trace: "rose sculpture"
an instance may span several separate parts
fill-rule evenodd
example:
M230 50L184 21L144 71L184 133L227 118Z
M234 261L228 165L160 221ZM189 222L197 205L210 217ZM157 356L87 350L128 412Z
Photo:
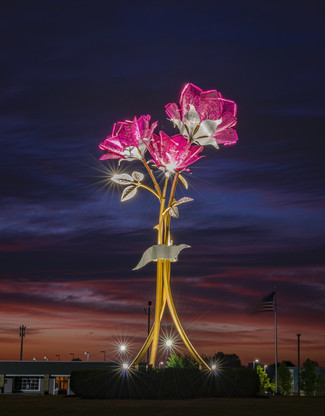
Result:
M203 157L204 146L211 145L217 149L222 145L233 145L238 141L237 134L233 128L237 122L236 116L237 108L235 102L223 98L220 92L214 90L204 91L189 82L181 91L179 107L174 102L166 105L166 112L174 126L178 128L179 133L170 137L161 130L158 135L153 132L157 128L158 122L150 123L151 115L143 115L139 118L116 123L113 127L112 133L98 146L105 152L100 160L115 159L131 162L137 161L143 164L151 179L152 186L143 183L144 174L139 172L116 174L111 177L112 181L125 187L122 193L121 201L129 200L135 196L139 188L148 189L159 201L159 221L155 228L157 232L157 244L147 249L135 269L139 269L151 261L157 262L156 296L155 303L155 318L149 335L131 365L137 368L142 358L150 346L152 346L148 366L155 367L160 329L160 325L167 304L173 322L180 336L190 353L198 364L200 369L210 369L208 365L200 356L192 345L181 324L174 305L170 284L171 262L177 261L179 253L190 246L185 244L173 245L170 236L170 230L171 218L179 216L178 206L193 200L187 196L177 200L175 196L177 186L179 181L188 189L188 184L182 172L190 172L189 167ZM165 179L161 188L152 168L163 172Z

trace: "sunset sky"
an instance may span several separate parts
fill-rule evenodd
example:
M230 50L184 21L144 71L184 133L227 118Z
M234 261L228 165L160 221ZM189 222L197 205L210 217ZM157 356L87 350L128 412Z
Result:
M205 149L205 158L192 165L188 192L179 186L176 196L191 196L195 201L180 206L180 218L172 221L174 244L189 244L191 248L183 251L172 268L172 289L177 310L189 338L202 355L212 355L219 351L238 354L244 365L256 358L266 364L274 363L274 316L272 312L252 314L251 309L278 286L278 359L297 362L297 333L301 333L301 361L310 358L325 368L325 317L324 114L324 3L320 1L202 1L120 2L70 0L26 1L10 0L1 2L0 129L1 135L0 172L0 360L17 360L20 352L19 325L25 325L24 360L44 358L70 360L73 353L83 359L86 350L90 360L102 360L105 349L107 361L119 358L115 348L121 340L130 343L129 358L134 356L146 338L147 320L144 310L149 300L155 301L155 263L137 271L132 271L146 249L155 243L158 205L154 197L144 191L125 203L120 202L121 188L108 186L108 174L117 169L117 162L98 161L103 152L97 146L110 134L114 122L146 114L159 121L158 131L175 132L164 111L166 103L178 102L181 90L188 81L205 90L215 89L238 104L238 144L217 150ZM126 171L143 170L140 164L126 162L119 167ZM175 332L167 314L161 329L166 334ZM179 352L187 353L180 341Z

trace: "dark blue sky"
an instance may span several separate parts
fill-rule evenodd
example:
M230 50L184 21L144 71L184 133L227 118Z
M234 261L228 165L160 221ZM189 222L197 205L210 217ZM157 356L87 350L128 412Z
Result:
M157 222L157 203L144 193L124 204L119 203L120 190L105 187L105 169L116 168L116 163L100 162L98 144L110 133L114 122L149 113L168 134L174 132L163 111L166 103L178 101L180 91L188 81L206 90L215 88L238 105L238 142L235 146L206 152L206 157L192 166L188 192L178 188L178 194L193 197L195 201L180 208L181 217L173 222L174 242L190 244L192 249L184 251L173 268L173 289L180 316L193 342L202 353L235 352L246 362L258 355L265 362L273 360L273 323L271 315L253 316L246 313L247 308L272 291L275 283L279 288L279 359L295 359L296 333L302 332L303 357L325 363L324 314L325 310L324 247L324 93L324 3L312 1L293 1L209 1L119 2L113 6L105 1L5 1L1 3L1 65L0 238L1 360L18 358L17 327L24 323L30 331L25 354L68 354L70 348L93 351L93 357L111 344L118 331L133 339L136 348L145 337L146 325L143 307L155 294L154 265L132 273L143 251L154 243L155 234L152 228ZM78 331L74 341L70 339L72 330Z

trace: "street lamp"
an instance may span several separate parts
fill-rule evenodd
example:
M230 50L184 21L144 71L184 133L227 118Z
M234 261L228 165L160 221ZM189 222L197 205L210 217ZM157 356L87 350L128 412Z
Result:
M298 386L297 392L299 398L300 396L300 340L301 334L297 334L298 344L298 376L297 380Z
M101 353L103 353L104 357L104 363L106 360L106 351L102 350Z
M22 325L19 329L20 329L19 337L21 338L21 344L20 355L20 359L22 362L23 352L23 340L25 336L26 326Z
M259 359L255 359L253 362L253 368L255 371L256 365L259 361Z
M87 363L89 360L89 352L84 352L84 353L87 357Z
M123 344L121 345L120 345L119 349L121 353L122 353L126 352L127 348L128 347L124 344Z
M44 358L44 360L48 361L48 357L46 356L42 357Z

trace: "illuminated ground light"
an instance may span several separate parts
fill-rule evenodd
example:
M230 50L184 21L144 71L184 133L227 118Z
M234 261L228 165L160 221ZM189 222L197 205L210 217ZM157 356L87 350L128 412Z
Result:
M219 364L214 363L210 365L211 370L214 375L217 375L218 374L220 369L218 365Z

